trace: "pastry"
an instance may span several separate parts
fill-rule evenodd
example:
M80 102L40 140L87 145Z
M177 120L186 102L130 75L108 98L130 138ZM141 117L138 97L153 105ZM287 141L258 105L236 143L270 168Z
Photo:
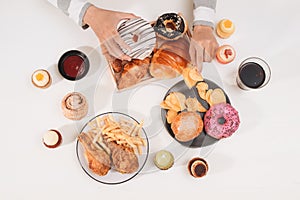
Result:
M125 49L125 48L121 46L122 51L127 55L134 59L138 59L142 60L149 56L152 52L156 44L156 35L153 28L150 24L150 23L140 18L134 18L136 19L132 19L125 21L119 26L118 31L121 37L124 41L130 48L131 49Z
M230 104L226 103L222 103L211 106L210 109L205 113L204 120L204 125L206 133L212 137L219 139L226 138L230 136L238 129L240 122L239 116L237 111Z
M55 148L59 146L62 142L62 137L59 131L55 130L50 130L46 132L43 136L43 143L46 147L51 148Z
M150 63L150 57L149 59L148 57L143 60L134 59L124 65L121 73L119 79L117 76L117 83L118 89L122 89L127 88L136 84L140 82L148 73L148 71Z
M81 94L77 92L71 92L73 93L68 93L63 99L61 103L62 110L65 117L72 120L79 120L86 116L88 112L88 104L86 98Z
M186 39L182 38L178 39L179 40L165 42L154 54L151 61L150 69L150 73L154 78L161 79L165 79L174 78L182 74L183 69L187 67L190 60L189 51L188 52L189 47L189 43Z
M220 21L219 22L217 25L216 32L219 37L224 39L228 38L233 34L235 30L235 26L234 26L233 22L228 19L224 19Z
M172 167L174 163L174 157L171 152L165 150L162 150L158 151L155 155L154 159L154 163L156 166L157 167L162 170L166 170Z
M188 166L188 170L191 175L196 178L198 178L202 177L206 175L208 170L208 165L206 161L204 159L200 158L196 157L198 158L193 158L193 159L189 161Z
M167 13L165 14L164 14L159 17L158 18L154 25L154 29L158 36L166 40L174 40L178 39L184 35L186 33L188 25L187 24L185 20L181 15L174 13Z
M203 122L201 116L195 112L180 112L173 121L171 125L171 128L177 140L183 142L187 142L194 139L195 138L202 132L203 128Z
M229 45L225 45L221 46L217 49L216 56L217 61L222 64L227 64L231 62L235 59L236 53L233 47Z
M32 82L36 87L44 89L49 87L51 85L52 81L52 79L49 72L43 69L38 69L40 70L37 70L33 73L31 78Z

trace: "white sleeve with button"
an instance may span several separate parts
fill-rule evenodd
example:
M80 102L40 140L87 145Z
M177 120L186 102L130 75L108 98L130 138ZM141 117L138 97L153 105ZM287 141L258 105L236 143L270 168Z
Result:
M215 17L216 1L218 0L194 0L194 12L193 10L194 17L193 26L200 25L210 26L210 27L214 28L215 22Z
M92 4L91 4L85 0L48 0L51 4L58 8L64 13L68 16L79 25L84 29L88 27L86 24L83 24L83 18L86 11Z

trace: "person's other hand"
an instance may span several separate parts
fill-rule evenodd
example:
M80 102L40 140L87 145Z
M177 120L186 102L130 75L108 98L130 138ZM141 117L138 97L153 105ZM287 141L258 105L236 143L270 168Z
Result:
M122 19L128 20L127 19L139 18L133 14L114 11L98 8L94 6L90 6L87 10L84 17L83 22L91 27L98 38L102 48L102 52L107 59L111 62L111 56L124 60L131 60L130 56L125 55L121 49L121 47L130 50L130 48L122 39L117 31L117 26Z
M214 57L215 57L216 51L219 46L219 45L213 33L213 29L211 27L207 26L197 25L198 26L194 26L194 28L191 40L189 52L191 57L191 63L197 67L199 72L203 71L202 70L202 63L205 62L211 62Z

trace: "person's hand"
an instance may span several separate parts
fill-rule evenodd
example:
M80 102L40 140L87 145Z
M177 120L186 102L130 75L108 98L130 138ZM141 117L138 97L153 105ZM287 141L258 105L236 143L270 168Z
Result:
M90 6L87 10L84 17L83 22L91 27L98 38L102 48L102 52L106 58L110 61L112 60L111 56L124 60L131 60L130 56L125 55L121 49L121 47L130 50L130 48L122 39L117 31L117 26L122 19L128 20L127 19L139 18L133 14L114 11L98 8L94 6Z
M197 67L199 72L203 71L202 70L202 63L205 62L211 62L214 57L215 57L216 51L219 45L213 33L213 29L211 27L207 26L197 25L198 26L194 26L194 28L191 40L189 52L191 57L191 63Z

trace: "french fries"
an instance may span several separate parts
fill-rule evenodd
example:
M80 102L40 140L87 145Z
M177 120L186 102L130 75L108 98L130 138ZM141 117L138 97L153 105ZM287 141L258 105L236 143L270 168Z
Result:
M103 142L103 138L105 138L107 142L115 142L119 145L130 147L134 150L134 152L140 155L142 154L142 146L147 146L146 141L142 138L140 133L142 129L143 123L142 121L139 125L137 122L133 121L129 121L124 119L119 119L121 120L117 121L110 115L106 115L108 116L101 117L97 117L95 121L89 123L89 127L90 126L92 131L97 131L98 133L94 139L94 141L98 142L102 147Z

